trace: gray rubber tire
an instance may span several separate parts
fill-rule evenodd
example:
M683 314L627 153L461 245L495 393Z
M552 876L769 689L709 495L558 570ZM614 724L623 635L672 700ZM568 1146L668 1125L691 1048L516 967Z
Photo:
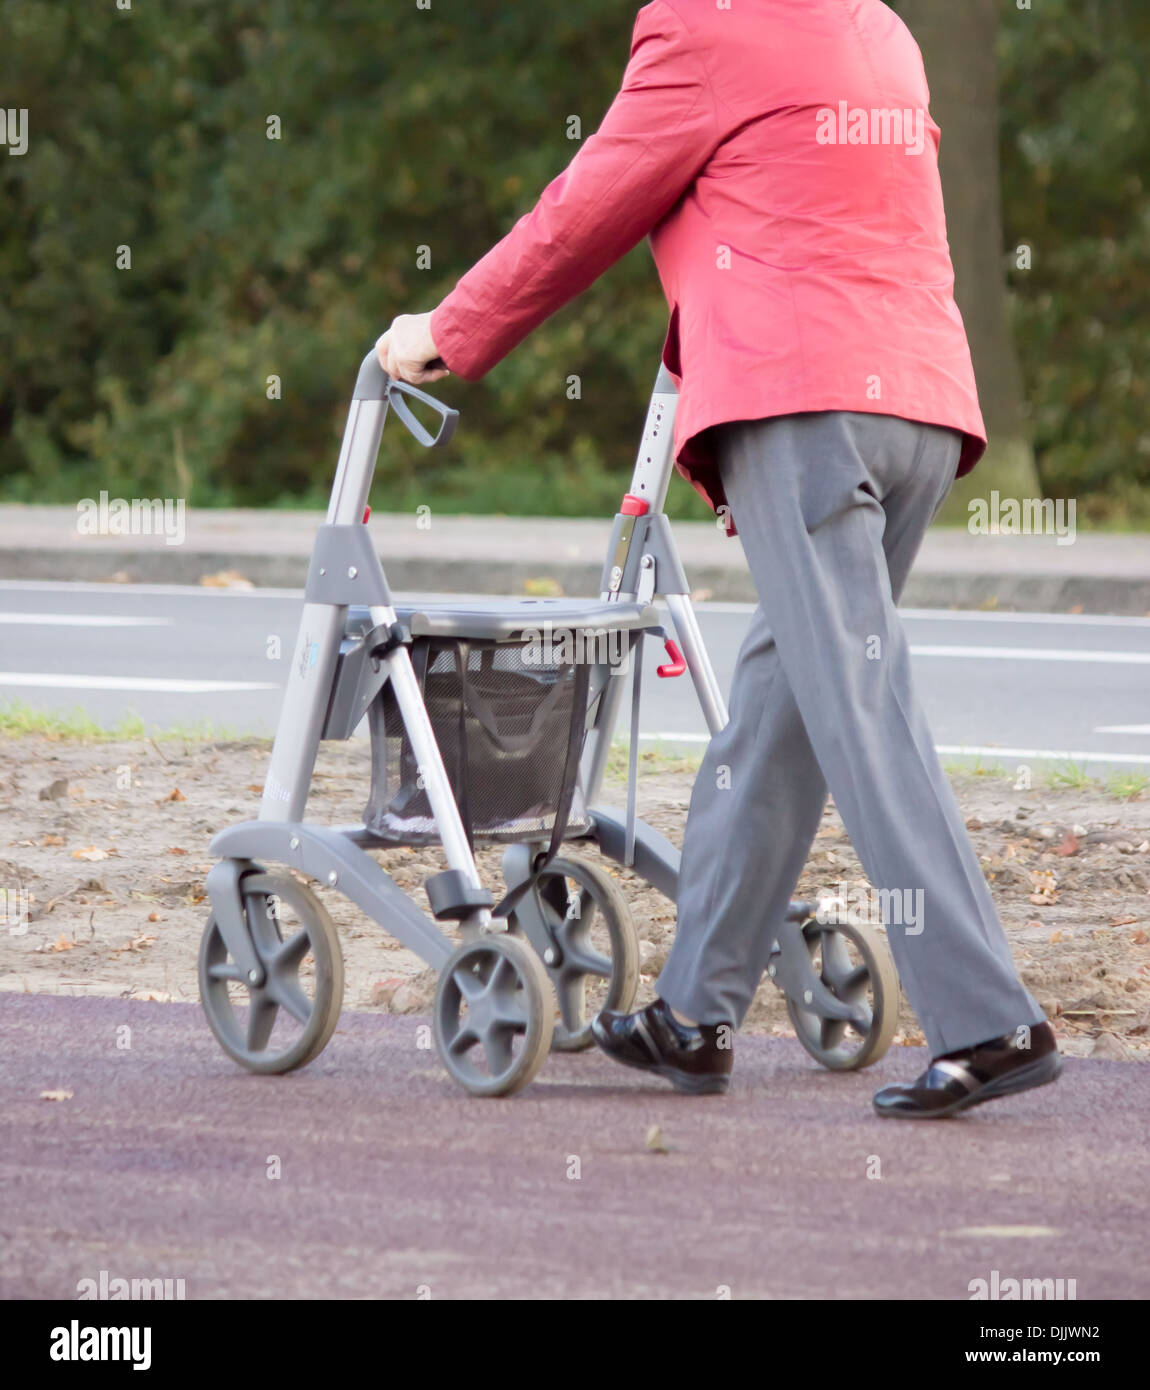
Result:
M298 1069L318 1056L330 1039L338 1023L343 1001L344 965L338 935L327 911L312 892L288 873L248 873L242 880L246 921L267 976L264 985L254 990L231 961L214 916L208 919L201 941L198 968L201 1005L214 1036L227 1055L251 1072L276 1074ZM267 910L272 897L290 905L300 925L284 943L277 918ZM299 966L309 953L315 961L315 991L310 999L299 986ZM273 1039L280 1009L294 1019L298 1032L289 1030L283 1043ZM229 985L242 987L249 995L245 1017L238 1013Z
M582 1051L592 1047L591 1022L600 1009L626 1013L631 1009L639 986L640 962L639 938L630 909L618 883L599 865L579 855L567 853L553 860L541 877L537 891L553 912L553 925L564 953L562 963L555 967L545 964L558 1004L551 1050L562 1052ZM586 989L589 980L606 979L605 995L587 1010ZM598 925L607 935L610 955L591 950L589 936ZM578 917L572 918L568 910L568 879L578 885L580 900ZM609 973L589 968L600 960Z
M433 1025L436 1044L442 1063L453 1079L474 1097L508 1096L528 1085L538 1072L550 1049L554 1024L554 997L544 964L526 943L506 933L495 933L464 942L451 955L441 971L434 1001Z
M852 944L861 960L846 977L832 969L829 978L825 956L822 962L822 981L838 997L842 997L845 985L850 992L864 992L869 988L872 994L869 1025L861 1030L822 1018L817 1012L789 995L785 998L788 1015L804 1048L821 1065L832 1071L860 1070L879 1060L889 1048L898 1026L900 992L897 973L884 935L867 924L844 921L822 925L812 918L801 928L813 956L820 939L835 935ZM847 1028L851 1028L855 1042L848 1041ZM839 950L832 944L831 949L837 956Z

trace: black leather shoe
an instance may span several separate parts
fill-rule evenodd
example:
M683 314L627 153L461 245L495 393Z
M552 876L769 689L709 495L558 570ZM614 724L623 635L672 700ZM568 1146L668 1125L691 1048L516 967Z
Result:
M1030 1027L1030 1048L1020 1048L1015 1032L980 1045L935 1059L915 1083L885 1087L874 1096L873 1105L879 1116L904 1119L933 1119L946 1117L987 1101L1054 1082L1062 1071L1063 1064L1052 1027L1046 1022Z
M734 1059L730 1042L732 1030L728 1025L685 1025L676 1020L669 1007L659 998L638 1013L628 1015L603 1011L591 1023L591 1032L598 1046L609 1056L620 1063L656 1074L670 1080L676 1090L690 1094L724 1093L727 1089ZM720 1029L726 1045L719 1047Z

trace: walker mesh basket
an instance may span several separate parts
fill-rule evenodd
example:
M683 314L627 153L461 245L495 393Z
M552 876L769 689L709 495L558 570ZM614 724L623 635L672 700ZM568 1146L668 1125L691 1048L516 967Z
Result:
M561 836L585 833L590 824L578 779L578 759L587 712L587 665L538 658L541 652L525 642L472 641L448 638L417 638L412 645L412 660L453 793L473 842L520 842L551 838L559 816ZM367 711L372 749L371 790L364 820L366 828L381 839L408 845L439 843L440 835L390 683L384 686Z

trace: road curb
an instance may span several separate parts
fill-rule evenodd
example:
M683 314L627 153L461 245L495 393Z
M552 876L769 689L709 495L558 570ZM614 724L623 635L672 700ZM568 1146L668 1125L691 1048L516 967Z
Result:
M0 580L167 584L200 586L205 576L236 572L258 588L302 588L307 574L307 555L278 553L242 554L233 549L214 550L115 548L105 546L87 551L72 546L56 548L0 547ZM911 575L901 601L906 607L1134 616L1150 616L1150 580L1124 576L937 571L921 569ZM525 561L443 557L439 559L383 555L390 586L398 592L449 592L487 594L561 593L590 595L597 593L601 574L599 563ZM756 602L756 594L740 554L740 566L688 565L688 574L697 598L734 602Z

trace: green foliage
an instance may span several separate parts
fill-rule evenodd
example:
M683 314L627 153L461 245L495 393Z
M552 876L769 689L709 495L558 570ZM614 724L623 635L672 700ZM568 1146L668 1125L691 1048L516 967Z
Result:
M1079 520L1150 523L1150 209L1146 181L1150 161L1150 11L1142 0L1044 0L1026 12L1007 8L1001 47L1004 226L1014 303L1014 319L1039 470L1046 495L1079 498ZM1015 248L1025 245L1032 249L1033 268L1018 270Z
M30 151L0 162L0 499L69 502L105 487L114 495L179 495L198 505L316 505L326 494L358 360L395 314L430 309L532 203L578 148L566 135L573 114L591 134L618 86L636 8L610 0L580 0L560 6L502 0L338 0L189 0L117 10L112 0L0 0L0 102L30 111ZM1017 328L1043 481L1051 493L1097 498L1097 512L1134 507L1150 476L1146 318L1150 288L1150 228L1144 184L1150 15L1142 0L1045 0L1026 13L1005 5L1002 50L1006 245L1032 244L1035 269L1013 274ZM641 246L476 385L448 379L436 389L464 412L455 447L427 454L394 427L387 435L373 502L402 509L427 501L459 510L573 514L611 511L629 474L665 327L665 307L648 251ZM707 515L689 488L676 484L671 501L682 515ZM132 269L117 269L117 247L131 247ZM270 375L282 379L282 400L266 398ZM265 136L271 115L282 120L282 140ZM581 400L567 399L569 376L581 377ZM431 269L417 269L419 247L430 248Z
M430 309L515 221L574 154L565 122L574 113L589 134L610 102L626 57L632 18L613 0L589 0L557 20L529 6L438 0L429 12L408 4L181 0L181 5L137 5L129 12L74 1L2 6L4 104L30 109L31 147L24 158L0 156L0 268L5 288L0 315L0 491L9 500L70 500L104 486L114 495L177 493L200 505L314 504L327 488L359 359L395 314ZM441 455L424 453L397 427L387 433L375 504L398 508L435 498L438 507L572 513L611 510L627 477L662 339L664 309L648 254L641 249L477 386L449 381L443 389L465 414L457 446ZM582 399L567 400L568 375L582 377ZM282 378L282 400L266 399L269 375ZM119 246L131 247L132 269L116 269ZM281 118L282 140L267 139L268 116ZM416 269L418 247L430 248L431 270Z

